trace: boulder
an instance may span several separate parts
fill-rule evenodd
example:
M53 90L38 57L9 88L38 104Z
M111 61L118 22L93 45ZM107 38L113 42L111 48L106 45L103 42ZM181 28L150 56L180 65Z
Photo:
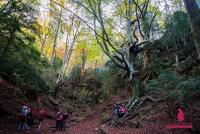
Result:
M71 117L73 118L69 121L72 122L79 123L85 118L83 117Z

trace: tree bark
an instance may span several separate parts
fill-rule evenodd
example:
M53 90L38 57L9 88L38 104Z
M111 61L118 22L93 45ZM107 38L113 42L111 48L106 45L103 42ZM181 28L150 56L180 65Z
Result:
M41 49L41 54L43 54L44 49L47 37L47 33L46 35L45 33L44 38L42 38L41 44L41 48L40 51Z
M198 7L196 0L183 0L184 2L187 13L189 20L192 31L193 39L195 44L197 55L198 56L197 59L200 60L200 9Z
M5 56L6 55L8 51L10 46L11 46L15 36L15 30L13 30L12 32L11 30L10 36L6 45L4 49L4 51L3 55Z
M59 85L62 81L65 73L68 67L70 59L71 59L72 51L73 53L73 48L75 44L77 38L80 32L80 22L77 27L78 28L73 27L74 20L72 20L71 29L72 30L76 29L73 35L72 35L73 37L71 38L73 38L71 42L69 41L70 39L69 40L70 32L72 31L68 31L68 34L66 40L66 44L65 53L63 59L63 63L59 72L59 73L58 77L56 81L56 85L54 93L54 96L55 98L58 92L58 87ZM70 45L70 47L69 48L66 46Z
M53 47L51 58L51 66L52 68L53 64L55 57L55 52L57 44L57 39L60 27L62 14L62 7L60 13L60 14L58 22L58 25L56 30L54 42Z

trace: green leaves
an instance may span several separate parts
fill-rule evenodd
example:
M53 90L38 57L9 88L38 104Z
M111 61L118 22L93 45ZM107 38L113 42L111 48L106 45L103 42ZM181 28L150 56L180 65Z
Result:
M171 20L174 25L176 32L176 36L178 36L180 38L185 38L189 35L191 30L188 18L187 19L187 14L181 11L178 11L173 14L175 15L173 15Z
M8 7L3 10L0 14L0 38L4 40L0 40L0 60L1 64L0 68L0 72L3 72L12 77L10 80L13 84L20 85L25 85L27 89L32 89L36 90L41 89L44 91L49 89L49 87L41 76L40 70L48 66L47 62L41 58L40 52L38 50L38 44L36 44L36 37L35 32L37 32L35 26L37 26L36 21L35 15L35 11L30 3L26 3L20 0L18 1L14 0L10 2L12 3L8 3Z

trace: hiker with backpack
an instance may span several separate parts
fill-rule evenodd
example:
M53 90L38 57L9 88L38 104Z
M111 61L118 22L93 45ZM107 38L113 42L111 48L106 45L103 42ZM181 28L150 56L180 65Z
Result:
M63 115L62 110L59 110L59 112L57 112L56 117L56 130L62 130L63 124L62 123L63 119Z
M113 116L114 116L114 120L117 120L119 117L119 113L120 103L118 101L115 105Z
M119 108L119 118L121 118L126 114L128 113L128 109L125 105L121 105Z
M31 108L28 108L27 117L27 123L28 129L31 129L32 127L32 113L30 109Z
M62 128L66 129L65 128L66 126L67 128L69 124L67 122L67 118L69 117L68 113L65 112L63 115L62 122Z
M38 113L38 116L39 122L43 122L44 121L46 116L46 112L44 108L41 108Z
M38 126L36 130L36 133L39 134L39 132L41 128L42 124L45 120L46 116L46 112L44 108L41 108L38 113L38 118L39 122Z
M33 128L35 119L36 119L37 113L36 108L30 108L27 115L27 120L28 126L30 129Z
M35 107L31 109L32 117L32 126L34 126L35 122L36 121L38 112L37 107Z
M128 110L126 106L123 105L118 102L115 104L114 113L114 120L119 120L117 119L122 118L126 113L127 115Z
M27 120L28 108L27 106L22 106L21 110L20 111L18 119L19 118L18 130L24 132L26 132L28 128Z

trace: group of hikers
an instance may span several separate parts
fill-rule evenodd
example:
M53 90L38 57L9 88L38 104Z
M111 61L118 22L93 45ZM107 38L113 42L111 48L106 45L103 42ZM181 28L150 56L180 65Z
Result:
M33 108L23 105L25 106L22 106L17 117L18 123L18 131L25 133L32 129L35 125L36 127L35 133L39 133L42 123L45 120L46 116L46 112L44 108L41 108L39 109L35 107ZM56 121L56 130L64 130L62 129L69 126L67 122L68 115L65 111L65 113L61 112L63 111L61 110L58 111L55 117Z
M41 127L42 122L44 121L46 116L46 112L44 108L40 108L40 109L36 107L32 108L24 105L25 106L22 106L19 113L17 117L18 117L18 131L25 133L29 130L33 128L37 124L36 131L38 134ZM67 120L69 116L65 111L65 113L60 110L56 113L55 120L56 118L56 130L61 130L61 131L65 128L69 126L67 122ZM116 120L123 117L124 115L128 113L128 110L126 106L117 102L115 105L114 111L113 114L114 120Z
M46 112L44 108L41 108L39 109L35 107L33 108L23 105L25 106L22 106L19 113L17 117L18 123L18 131L24 132L24 133L33 128L33 127L36 123L38 125L36 131L40 131L39 130L41 126L41 124L44 120L46 116Z

